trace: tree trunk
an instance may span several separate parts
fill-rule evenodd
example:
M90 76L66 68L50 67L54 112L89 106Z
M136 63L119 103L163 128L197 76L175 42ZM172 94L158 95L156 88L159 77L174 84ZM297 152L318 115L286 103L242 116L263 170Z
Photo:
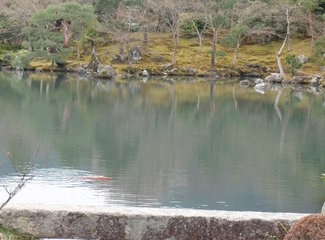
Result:
M130 70L132 70L133 66L132 65L131 50L129 44L129 40L128 40L127 39L126 43L127 57ZM129 36L128 38L129 39Z
M314 46L315 36L313 25L313 22L312 15L311 11L308 11L307 15L308 19L309 29L311 36L311 50L310 55L314 54L313 53Z
M213 69L216 63L216 51L217 37L217 33L215 28L213 26L213 38L212 45L211 60L211 68Z
M55 60L54 61L54 56L52 56L51 70L51 78L52 80L54 68L54 64Z
M86 55L89 53L89 52L87 48L85 43L83 43L83 54Z
M77 58L79 61L80 57L80 41L78 41L77 44Z
M124 43L122 40L120 43L120 48L119 46L120 51L120 55L123 55L124 53Z
M120 0L119 3L116 14L117 20L121 19L120 18L122 5L123 4L123 0Z
M291 50L291 38L289 34L287 38L287 43L288 47L287 48L287 52L290 52Z
M31 36L29 31L28 36L28 50L31 51L32 51L31 40Z
M177 42L177 36L174 36L174 43L173 56L173 60L172 64L175 65L176 65L176 55L178 43Z
M66 20L63 20L64 36L64 43L63 47L66 48L68 48L69 42L72 36L72 32L74 27L74 22L72 21L71 23L67 23Z
M278 53L277 54L277 62L280 74L282 75L280 76L285 76L285 75L281 61L281 54L284 48L286 43L289 39L290 31L290 21L289 10L287 7L284 11L286 16L287 26L287 32L283 43ZM288 47L288 52L289 50L289 45Z
M92 54L96 54L97 50L97 48L96 44L94 40L90 38L86 39L91 43L92 50L91 54L94 55Z
M205 28L206 24L204 27L203 31L201 33L199 30L193 18L191 18L193 27L195 28L197 34L199 39L200 53L202 52L202 42L203 32Z
M286 9L285 14L286 14L287 28L287 38L288 44L287 48L288 46L287 51L290 52L291 50L291 36L290 38L291 33L290 29L291 25L290 27L290 22L289 9Z
M237 65L236 64L236 62L239 46L240 48L241 43L239 40L235 49L233 60L233 66Z
M179 36L180 38L180 29L179 22L179 18L174 21L177 21L175 25L176 36L177 44L178 46L180 42L179 38L180 40Z
M146 47L148 44L148 30L147 26L145 26L144 31L144 37L143 42Z
M277 62L280 74L283 76L285 76L285 74L282 66L281 59L281 54L283 50L283 49L285 46L288 36L286 34L286 36L282 45L278 53L277 54Z

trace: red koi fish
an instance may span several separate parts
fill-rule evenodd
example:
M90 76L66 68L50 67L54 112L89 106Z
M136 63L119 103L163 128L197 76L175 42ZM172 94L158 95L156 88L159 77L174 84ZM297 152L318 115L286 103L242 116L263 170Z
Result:
M78 176L78 178L80 178L88 180L112 180L112 179L111 177L101 176Z

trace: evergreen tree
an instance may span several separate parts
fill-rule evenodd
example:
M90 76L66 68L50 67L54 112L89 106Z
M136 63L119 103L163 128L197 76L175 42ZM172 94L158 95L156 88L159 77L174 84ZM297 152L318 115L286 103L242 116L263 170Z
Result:
M51 72L53 72L54 62L60 63L64 61L64 57L70 52L69 43L71 39L76 40L80 38L83 31L94 19L93 10L92 6L88 5L82 5L72 2L55 5L51 5L45 9L36 12L31 19L28 26L24 29L24 33L28 36L29 41L25 43L25 46L32 50L33 54L39 57L52 60Z

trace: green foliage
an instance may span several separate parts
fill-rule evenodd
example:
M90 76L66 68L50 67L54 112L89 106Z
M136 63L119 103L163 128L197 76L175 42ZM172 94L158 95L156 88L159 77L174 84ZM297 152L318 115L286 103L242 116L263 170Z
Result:
M11 64L14 68L19 69L25 69L29 67L29 64L33 57L33 55L30 51L26 50L21 50L14 54L14 57L12 57Z
M241 42L243 35L249 34L248 33L249 29L250 28L246 25L239 24L232 28L223 38L221 42L223 44L228 47L236 47L239 42Z
M23 32L29 41L24 42L25 47L31 49L37 57L49 60L52 59L57 62L63 62L65 57L71 52L71 49L63 47L64 39L62 21L73 23L72 36L72 40L80 40L90 24L94 22L95 18L93 14L93 8L89 5L83 5L73 2L68 2L57 5L52 5L33 14L28 26L23 29Z
M3 13L0 13L0 41L6 41L11 42L11 41L16 39L19 38L19 34L21 30L21 26L17 26L13 20L7 15Z
M293 54L290 54L286 56L286 63L289 64L290 68L290 72L293 76L294 75L296 70L301 68L303 64L301 63L297 57Z
M212 22L213 26L217 27L221 27L226 28L230 26L231 25L231 21L230 20L227 16L223 15L217 15L213 17Z
M100 14L101 13L107 12L114 11L118 8L119 0L97 0L95 6L95 12Z
M13 55L12 53L7 53L2 56L2 60L3 60L5 65L10 65L12 61Z
M315 43L313 51L312 60L315 61L322 58L324 53L325 53L325 36L318 38L317 41Z
M119 5L120 1L121 0L96 0L95 7L95 12L100 15L108 15L115 16L115 13ZM140 0L125 0L121 3L126 6L140 6L142 5L142 1Z
M196 32L195 28L191 19L187 19L182 23L181 28L182 30L185 35L191 37L196 36ZM199 32L202 32L204 29L206 22L207 21L203 18L197 17L199 18L195 18L194 21L195 24L198 29Z

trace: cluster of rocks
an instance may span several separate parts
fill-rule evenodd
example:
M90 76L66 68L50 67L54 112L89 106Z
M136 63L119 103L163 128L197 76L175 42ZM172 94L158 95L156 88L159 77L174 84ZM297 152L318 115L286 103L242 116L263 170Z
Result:
M87 75L91 75L98 78L110 79L114 79L116 75L116 73L115 68L109 65L99 64L98 65L94 72L93 69L89 69L88 65L80 65L77 70L77 73L82 76Z
M132 69L132 73L142 77L157 76L197 76L198 74L196 69L191 67L184 67L178 68L171 64L167 64L157 68L145 68L147 69L141 68L134 68ZM124 72L130 72L130 68L125 68L127 69L123 69Z
M114 79L116 75L116 73L115 68L109 65L106 65L102 64L97 54L93 54L90 63L87 65L80 65L77 70L78 74L83 76L84 75L91 75L98 78L110 79Z
M300 84L304 84L308 83L313 86L319 86L323 84L324 83L324 79L322 75L320 74L313 74L315 75L307 76L309 75L297 76L293 77L293 83ZM284 77L284 76L279 73L270 73L272 74L265 78L266 83L267 82L274 83L287 83L291 82Z
M130 50L129 54L130 55L122 53L113 55L112 62L115 63L122 63L128 61L129 58L132 61L140 61L142 58L142 53L139 47L137 46L136 46Z
M239 84L241 87L246 88L252 87L256 90L255 91L259 93L264 94L266 90L271 90L274 86L278 86L284 84L292 83L301 85L302 84L309 84L311 90L314 94L318 94L320 91L320 87L324 87L325 89L325 82L323 76L320 74L315 74L311 76L298 76L293 78L293 81L289 81L283 77L284 76L278 73L272 73L264 79L260 78L240 80Z

